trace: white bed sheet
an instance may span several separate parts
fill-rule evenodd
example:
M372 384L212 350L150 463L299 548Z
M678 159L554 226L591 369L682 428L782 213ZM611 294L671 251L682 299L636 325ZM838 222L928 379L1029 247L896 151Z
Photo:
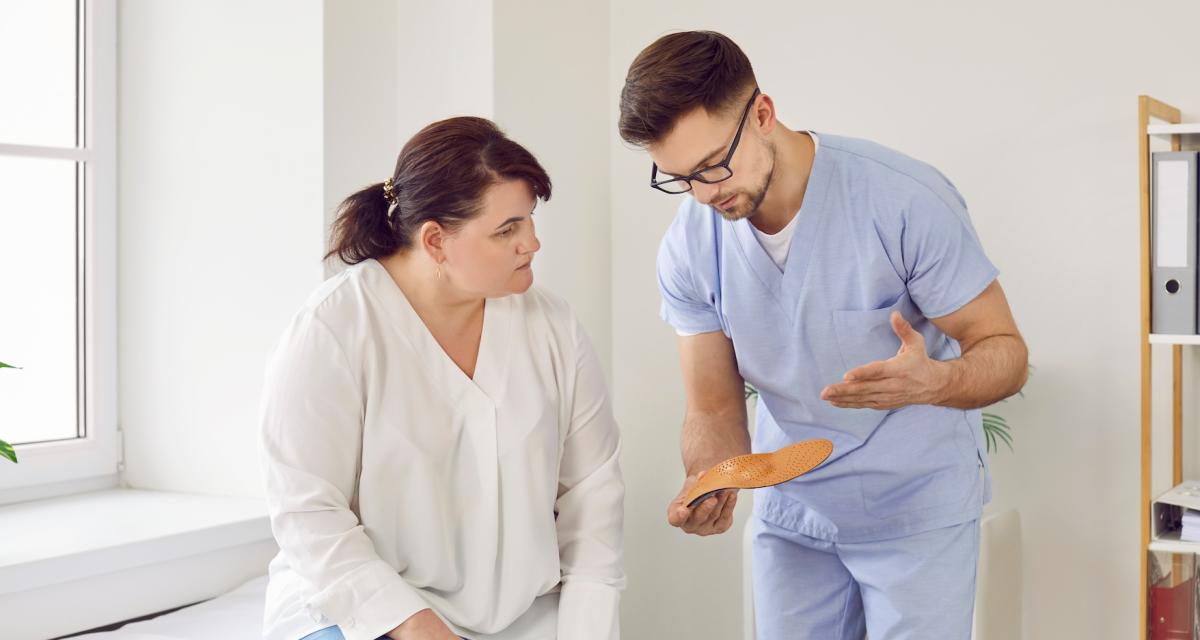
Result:
M214 599L145 621L128 624L115 631L101 632L83 635L71 640L210 640L216 638L224 640L260 640L262 636L262 624L267 578L263 576L249 581L235 589Z

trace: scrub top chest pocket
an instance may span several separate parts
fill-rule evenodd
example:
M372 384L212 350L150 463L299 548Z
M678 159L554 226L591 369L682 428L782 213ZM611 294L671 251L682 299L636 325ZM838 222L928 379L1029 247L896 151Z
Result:
M902 294L895 302L886 307L874 309L845 309L832 311L832 320L835 334L844 369L843 373L872 362L887 360L896 356L902 344L891 325L890 316L896 310L925 338L927 354L932 358L941 359L957 357L957 349L947 350L949 340L926 318L920 313L907 294Z
M874 361L885 360L895 356L901 344L891 327L890 318L892 311L899 311L908 319L912 319L911 313L906 313L903 302L904 296L885 308L860 310L856 309L834 310L832 319L837 343L842 358L843 372L853 369Z

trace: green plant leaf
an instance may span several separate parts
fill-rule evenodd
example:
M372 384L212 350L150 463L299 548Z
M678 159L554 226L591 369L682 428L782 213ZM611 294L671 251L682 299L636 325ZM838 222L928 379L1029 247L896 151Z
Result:
M982 415L983 428L985 435L987 449L989 453L998 451L1001 442L1011 451L1013 451L1012 442L1011 428L1003 417L999 415L985 412Z
M0 439L0 455L10 460L15 463L17 462L17 457L15 451L11 445ZM9 368L19 369L20 368L0 361L0 369Z
M7 458L15 464L17 461L17 457L14 449L11 445L4 441L0 440L0 456Z
M1001 441L1011 452L1013 449L1011 436L1001 429L997 428L989 428L985 427L985 435L987 439L989 452L998 451Z
M988 426L999 434L1011 434L1011 429L1007 424L1001 423L994 423Z
M991 429L1007 433L1011 431L1011 427L1004 422L989 421L985 421L984 424L985 429Z

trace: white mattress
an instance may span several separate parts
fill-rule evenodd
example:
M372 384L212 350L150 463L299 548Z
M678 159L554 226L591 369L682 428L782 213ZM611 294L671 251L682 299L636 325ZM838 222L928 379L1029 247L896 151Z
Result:
M149 620L129 624L116 631L94 633L78 636L79 640L209 640L216 638L223 640L260 640L262 636L262 624L267 578L263 575L248 582L230 592L208 601Z

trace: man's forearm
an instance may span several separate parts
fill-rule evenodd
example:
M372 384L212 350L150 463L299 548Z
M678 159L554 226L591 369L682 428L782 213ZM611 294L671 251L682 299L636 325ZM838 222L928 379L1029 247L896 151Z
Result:
M684 467L688 476L697 474L730 457L749 453L751 444L747 424L747 418L744 404L738 409L719 414L695 413L689 412L685 419L681 436L681 448Z
M1019 336L1009 335L997 335L984 339L973 345L958 358L938 363L940 381L933 393L932 404L963 409L975 409L988 406L1015 394L1023 387L1028 375L1027 347Z

